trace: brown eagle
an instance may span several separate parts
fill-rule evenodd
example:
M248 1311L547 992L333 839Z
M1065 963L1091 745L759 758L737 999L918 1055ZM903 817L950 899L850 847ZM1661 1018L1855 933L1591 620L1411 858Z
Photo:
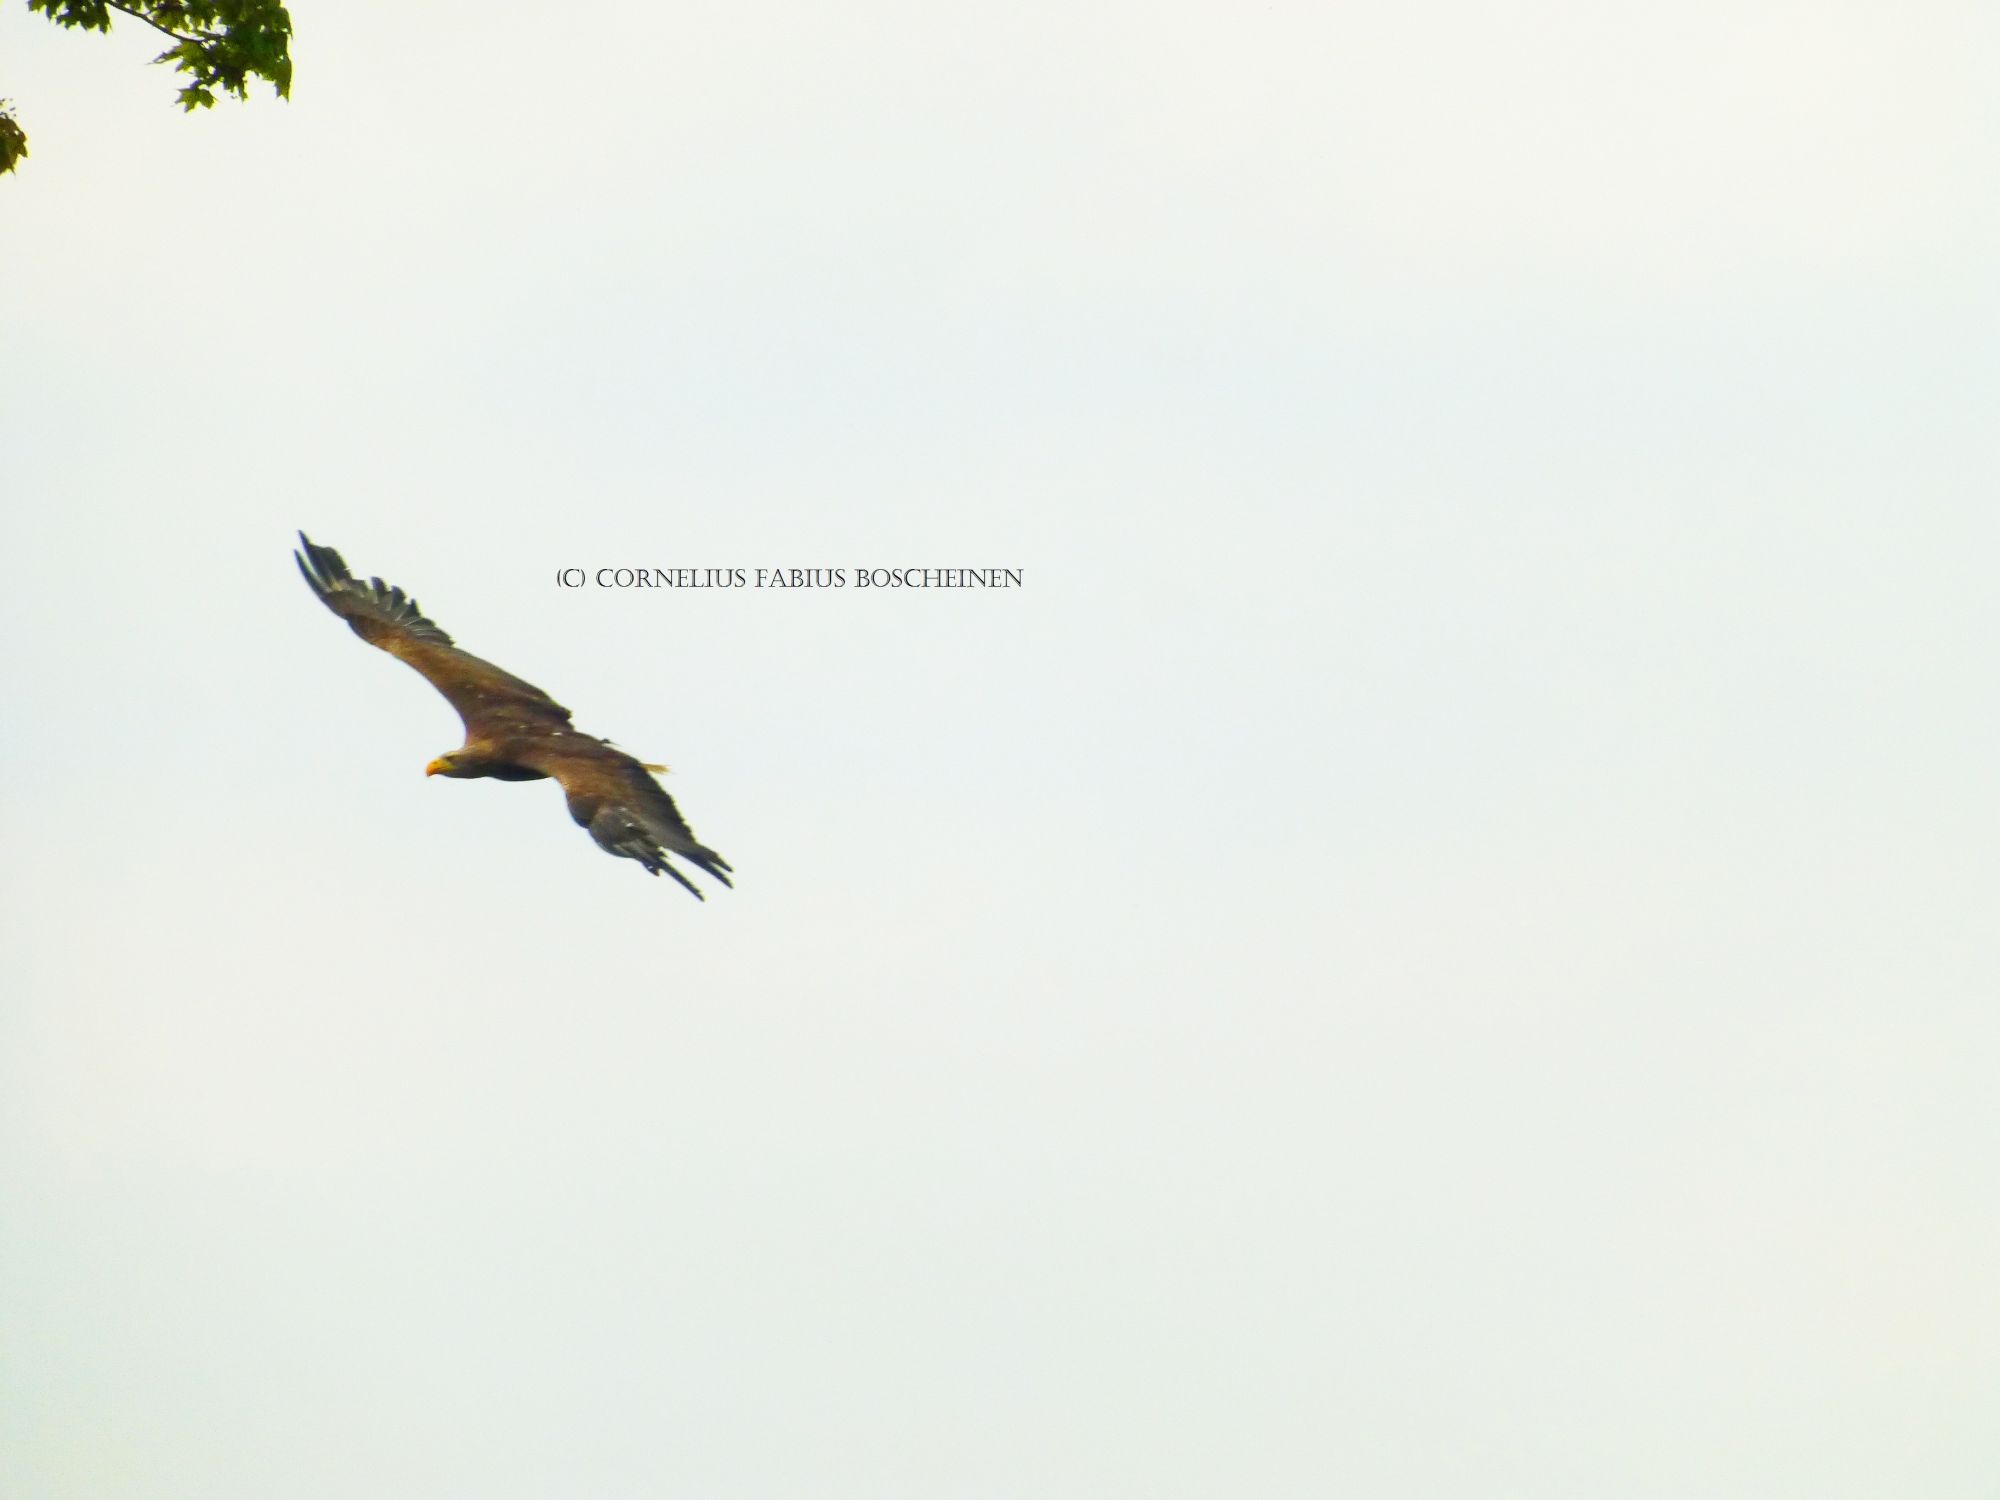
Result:
M670 875L700 900L702 891L667 860L676 854L728 887L730 866L720 855L698 843L670 797L649 773L666 769L643 763L603 740L571 728L571 713L540 689L455 646L451 637L423 614L416 600L376 577L364 582L352 576L337 550L314 544L300 531L303 552L294 556L316 596L361 638L419 671L447 700L465 723L465 745L430 762L425 775L522 781L554 778L564 789L572 817L610 854L637 860L651 875Z

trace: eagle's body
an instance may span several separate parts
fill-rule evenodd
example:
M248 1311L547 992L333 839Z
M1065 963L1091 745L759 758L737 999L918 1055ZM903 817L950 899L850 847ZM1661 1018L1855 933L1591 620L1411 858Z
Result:
M653 875L669 874L700 899L702 892L666 859L676 854L728 886L729 864L697 842L666 791L648 774L654 770L605 741L572 728L570 712L537 687L454 646L451 637L423 615L415 600L377 578L364 582L353 577L336 550L314 544L300 532L299 567L317 596L363 639L417 669L451 704L465 724L465 745L430 762L425 774L520 781L555 779L564 789L572 816L610 854L636 859Z

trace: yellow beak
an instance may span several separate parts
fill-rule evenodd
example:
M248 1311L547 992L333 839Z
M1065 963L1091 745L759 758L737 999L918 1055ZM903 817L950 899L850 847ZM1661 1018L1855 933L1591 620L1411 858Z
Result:
M425 767L425 776L430 776L442 773L448 769L447 763L440 757L432 761Z

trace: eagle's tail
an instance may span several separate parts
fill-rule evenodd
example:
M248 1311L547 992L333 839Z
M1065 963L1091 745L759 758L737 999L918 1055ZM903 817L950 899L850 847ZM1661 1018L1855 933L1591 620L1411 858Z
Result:
M601 801L573 795L568 799L572 815L604 850L616 856L636 859L650 874L671 876L698 899L705 899L704 893L668 860L669 853L682 857L728 887L730 866L720 855L696 842L663 791L649 785L652 796L631 801ZM649 805L655 796L666 805L664 810Z

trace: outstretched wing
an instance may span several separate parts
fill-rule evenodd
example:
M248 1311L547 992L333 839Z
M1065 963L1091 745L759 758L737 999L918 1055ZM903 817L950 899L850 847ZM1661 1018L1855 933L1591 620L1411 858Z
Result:
M567 724L571 713L540 689L455 646L450 636L423 614L415 599L377 577L363 582L352 575L337 550L314 544L300 531L301 552L294 552L301 572L317 597L361 638L418 670L450 703L465 723L468 739L494 736L529 725Z
M635 859L652 875L668 874L700 899L704 893L667 860L672 853L730 887L728 861L698 842L669 795L638 761L611 746L579 736L551 736L516 751L514 759L557 780L565 791L571 816L610 854Z

